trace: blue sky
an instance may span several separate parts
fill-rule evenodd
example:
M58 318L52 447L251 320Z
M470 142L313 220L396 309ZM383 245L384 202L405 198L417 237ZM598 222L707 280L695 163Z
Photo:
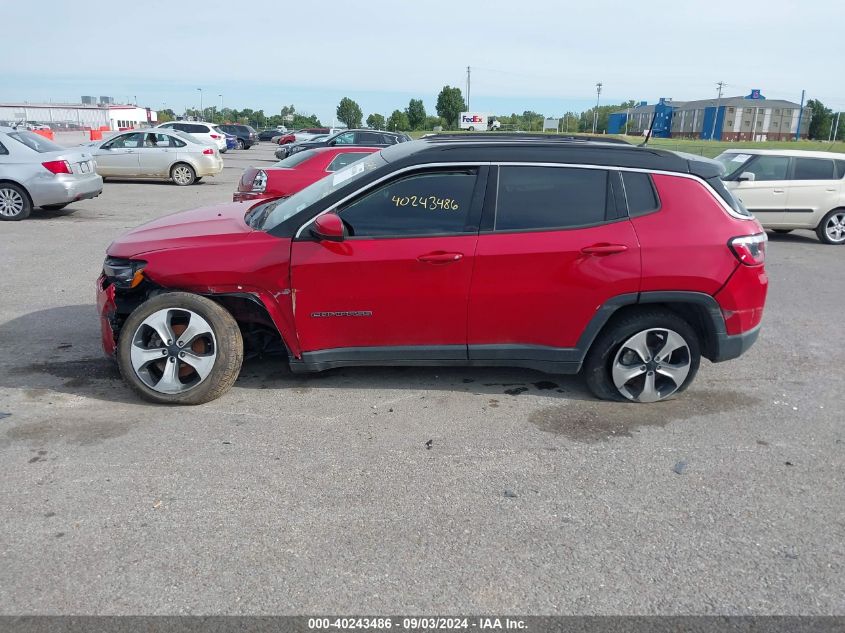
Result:
M727 81L726 95L743 94L760 87L768 97L799 100L802 87L834 108L845 110L845 86L822 60L841 58L840 20L829 19L842 13L839 0L808 0L800 4L789 0L688 0L661 8L659 4L598 0L587 3L488 0L478 5L431 0L413 3L402 0L324 0L317 4L256 0L244 4L252 18L230 3L207 0L193 8L159 0L147 0L135 6L131 20L116 19L117 4L103 0L58 1L28 0L27 15L38 15L37 31L6 22L7 35L0 44L0 101L77 101L82 94L114 96L117 101L133 100L156 109L166 106L178 111L199 105L199 88L203 89L203 105L223 105L263 109L269 115L290 104L329 123L339 99L347 95L359 102L365 114L404 108L410 98L423 98L427 111L433 113L437 93L444 84L465 87L466 65L473 66L471 109L502 114L532 110L551 115L588 108L595 102L595 82L603 82L602 102L715 97L715 81ZM242 24L252 19L249 36L234 33L227 23Z

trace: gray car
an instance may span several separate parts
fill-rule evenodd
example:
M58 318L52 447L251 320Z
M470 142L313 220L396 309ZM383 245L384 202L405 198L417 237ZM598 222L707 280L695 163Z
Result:
M103 179L96 173L94 160L89 148L64 148L31 131L0 126L0 220L20 220L28 217L34 207L50 210L60 209L75 201L96 197L103 191Z
M86 145L95 156L97 172L104 178L134 178L170 180L178 185L191 185L205 176L215 176L223 170L223 161L216 146L177 130L157 128L122 133L103 141L99 141Z

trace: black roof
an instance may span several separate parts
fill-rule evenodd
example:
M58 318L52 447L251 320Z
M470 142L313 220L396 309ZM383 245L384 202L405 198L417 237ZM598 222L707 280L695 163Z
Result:
M584 164L614 167L626 167L695 174L703 178L709 178L721 175L723 169L720 163L704 157L648 147L635 146L624 142L606 142L611 139L594 140L583 137L562 137L550 138L521 135L506 136L493 134L480 138L476 135L439 135L391 146L381 151L383 158L397 167L416 164L450 162L531 162Z

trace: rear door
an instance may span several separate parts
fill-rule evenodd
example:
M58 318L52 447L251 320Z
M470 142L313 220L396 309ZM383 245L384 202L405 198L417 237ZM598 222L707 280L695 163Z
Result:
M469 300L468 342L470 359L568 360L587 325L600 307L614 296L638 292L640 280L640 253L636 234L621 205L619 175L614 171L563 166L501 165L489 184Z
M831 159L794 157L788 196L788 217L784 220L797 227L815 228L828 211L840 206L840 192L842 183L837 177L835 161Z
M366 358L401 358L407 360L466 360L467 304L487 167L458 167L427 169L398 177L368 190L338 210L349 234L343 242L318 241L306 228L292 244L292 286L295 290L295 322L303 352L355 347Z
M144 176L164 177L168 175L170 166L175 160L175 148L171 148L171 138L168 134L151 132L147 132L144 137L144 145L138 149L140 171Z
M731 192L742 201L748 210L752 212L764 226L780 226L789 223L788 210L789 206L788 199L790 160L788 156L770 155L756 155L742 169L742 173L750 173L754 175L754 180L735 181Z

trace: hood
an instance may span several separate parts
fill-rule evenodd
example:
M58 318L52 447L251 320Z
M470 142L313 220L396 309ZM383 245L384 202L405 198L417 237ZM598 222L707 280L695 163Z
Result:
M249 206L239 203L229 203L180 212L165 216L131 230L113 242L108 249L108 255L114 257L131 258L151 251L208 246L237 241L252 233L253 229L245 223L244 216L249 210Z

